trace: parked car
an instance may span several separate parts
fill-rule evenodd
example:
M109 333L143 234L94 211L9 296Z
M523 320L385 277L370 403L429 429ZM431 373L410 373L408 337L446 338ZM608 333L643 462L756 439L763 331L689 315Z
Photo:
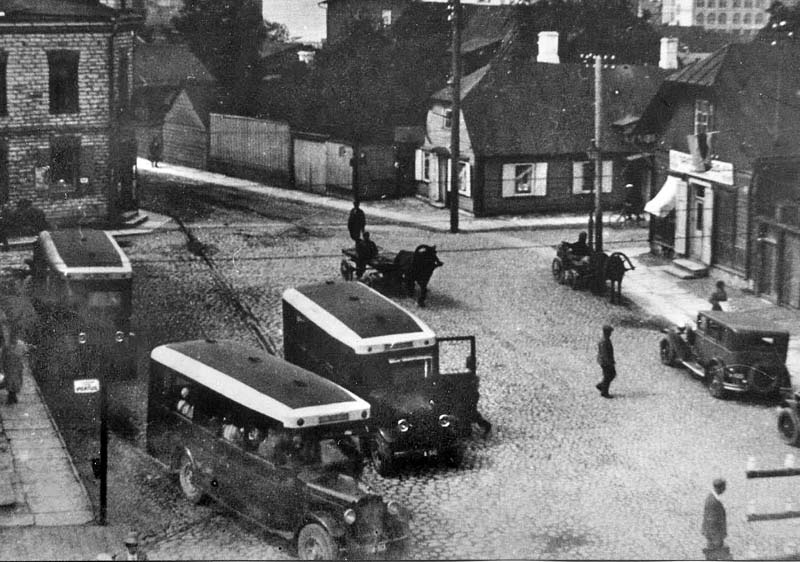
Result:
M147 438L147 451L174 471L184 496L194 504L209 496L256 523L296 544L299 559L368 558L402 558L409 538L409 511L397 503L372 492L359 477L364 463L359 440L365 434L371 408L367 402L334 383L260 350L232 341L197 340L157 346L151 353Z
M704 380L711 395L721 399L732 393L777 397L791 390L790 376L785 364L789 338L789 332L768 321L760 320L747 312L702 311L698 315L695 327L676 327L667 331L659 346L661 360L665 365L686 367L694 375Z

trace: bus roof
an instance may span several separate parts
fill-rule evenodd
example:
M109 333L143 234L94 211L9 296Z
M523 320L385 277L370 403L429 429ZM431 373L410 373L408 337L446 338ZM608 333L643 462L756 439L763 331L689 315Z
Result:
M151 358L208 388L252 410L276 420L288 428L309 427L340 422L363 420L369 417L370 406L366 401L336 384L262 350L233 341L196 340L162 345L152 350Z
M39 242L49 262L56 271L65 278L129 278L133 275L129 259L112 236L104 231L85 229L66 229L54 231L44 231L39 234Z
M435 333L419 318L376 291L359 282L344 282L340 283L322 283L287 289L283 294L283 300L331 336L351 348L358 354L370 354L405 348L431 346L435 344Z

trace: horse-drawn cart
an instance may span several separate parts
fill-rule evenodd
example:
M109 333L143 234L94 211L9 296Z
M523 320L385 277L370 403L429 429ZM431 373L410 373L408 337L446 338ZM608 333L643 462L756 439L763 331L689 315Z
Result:
M597 293L605 292L606 281L611 281L611 301L618 303L621 299L621 287L622 279L626 271L636 269L629 258L623 252L614 252L609 255L602 252L591 252L585 256L572 254L572 244L562 241L556 249L556 256L553 261L551 267L552 274L557 282L568 285L574 289L590 288Z
M418 299L419 306L424 306L427 293L427 285L435 269L443 264L438 258L436 251L436 246L421 244L413 251L402 250L398 252L388 252L379 248L375 256L365 260L360 257L354 247L342 249L343 258L340 264L340 272L343 278L348 281L357 279L372 287L377 287L384 284L393 287L404 285L408 294L413 296L415 282L420 288L420 293Z

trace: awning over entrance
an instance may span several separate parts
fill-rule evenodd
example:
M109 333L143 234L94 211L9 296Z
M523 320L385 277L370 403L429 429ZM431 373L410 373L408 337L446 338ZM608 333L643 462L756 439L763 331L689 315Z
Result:
M662 218L667 216L675 207L676 196L678 187L680 180L674 176L668 176L662 187L655 197L644 206L644 211L651 214Z

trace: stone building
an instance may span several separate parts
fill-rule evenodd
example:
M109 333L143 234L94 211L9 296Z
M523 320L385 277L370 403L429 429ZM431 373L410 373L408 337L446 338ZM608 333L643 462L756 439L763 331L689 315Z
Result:
M0 201L14 203L25 198L44 210L51 223L60 223L116 217L135 204L135 137L129 123L133 63L134 32L141 24L141 17L130 11L112 9L94 0L0 0Z

